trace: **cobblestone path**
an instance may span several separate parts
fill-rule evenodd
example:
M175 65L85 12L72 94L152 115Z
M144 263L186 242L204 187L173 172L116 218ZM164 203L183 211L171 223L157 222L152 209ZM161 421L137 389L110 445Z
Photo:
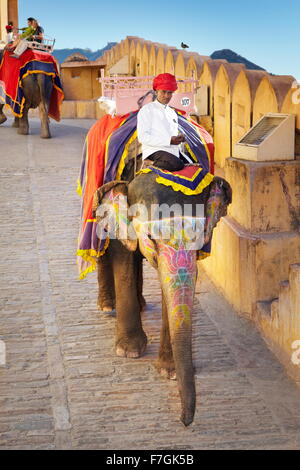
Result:
M186 429L179 421L180 406L176 383L162 378L154 371L153 362L157 355L160 326L160 293L154 270L145 263L145 297L149 305L143 317L149 343L146 353L142 358L135 360L116 357L113 349L114 317L100 315L96 308L96 276L92 274L84 281L79 281L74 257L79 220L80 202L75 190L84 136L92 121L66 120L59 124L52 124L53 139L46 141L39 138L38 120L32 120L32 135L25 137L16 134L9 121L0 127L1 225L0 263L1 273L1 296L0 339L6 343L6 366L0 366L0 449L234 449L296 449L300 447L300 390L288 378L280 365L269 351L251 322L237 316L201 272L196 298L194 316L194 361L196 370L197 410L193 424Z

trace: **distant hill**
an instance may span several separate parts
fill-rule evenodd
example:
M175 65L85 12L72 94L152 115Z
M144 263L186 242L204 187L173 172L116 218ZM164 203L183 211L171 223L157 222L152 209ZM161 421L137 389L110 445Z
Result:
M222 49L224 50L219 50L212 53L210 57L212 58L210 59L225 59L230 63L243 63L247 69L258 70L266 70L261 67L257 65L229 49Z
M64 62L66 58L72 54L77 53L83 54L87 59L92 61L97 59L98 58L107 50L111 49L111 48L118 43L114 42L109 42L106 46L101 49L94 51L88 48L86 49L79 48L59 49L54 49L53 54L58 61L60 63Z

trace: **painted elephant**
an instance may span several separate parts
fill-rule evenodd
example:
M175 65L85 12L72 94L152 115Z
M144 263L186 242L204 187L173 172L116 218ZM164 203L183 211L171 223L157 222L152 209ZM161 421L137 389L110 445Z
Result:
M224 179L215 177L201 194L188 196L171 188L157 183L154 174L140 174L129 183L115 180L100 187L95 194L93 207L102 235L108 231L112 220L106 216L108 207L113 214L120 197L127 206L127 216L120 216L115 239L111 239L105 254L98 259L98 275L99 291L98 304L100 308L108 310L115 307L117 312L116 327L116 355L126 357L137 358L146 350L147 338L142 326L141 313L144 303L142 292L142 260L144 256L157 269L162 291L162 323L159 354L156 366L160 373L171 379L177 378L182 407L181 421L187 426L193 421L195 409L195 392L194 373L192 361L192 336L191 313L193 305L194 291L197 274L197 254L202 245L211 239L213 229L221 217L227 213L227 206L231 201L231 188ZM205 211L197 233L200 237L199 245L192 245L176 235L176 230L172 230L170 234L154 237L149 230L149 219L140 223L140 213L136 213L136 208L143 207L150 213L150 208L162 205L183 208L186 203L191 210L190 217L178 216L183 220L197 220L196 209L201 206ZM161 219L172 225L179 218L172 213L170 219ZM132 233L121 234L125 225Z
M18 128L18 133L26 136L29 132L28 112L30 108L35 108L39 107L41 123L41 130L40 134L42 138L50 138L51 136L49 126L49 121L48 114L51 96L53 88L53 81L51 76L40 73L37 73L26 76L22 81L22 88L24 93L25 101L23 110L23 114L21 118L15 118L13 126ZM0 124L4 123L7 119L3 111L4 104L0 104ZM0 52L0 63L1 61L1 50Z

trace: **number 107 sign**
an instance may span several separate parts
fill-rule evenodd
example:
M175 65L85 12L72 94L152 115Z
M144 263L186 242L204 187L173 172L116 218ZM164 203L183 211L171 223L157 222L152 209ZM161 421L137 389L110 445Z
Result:
M195 112L195 94L192 92L177 92L175 93L174 93L170 102L170 106L175 107L175 108L186 112L187 114Z

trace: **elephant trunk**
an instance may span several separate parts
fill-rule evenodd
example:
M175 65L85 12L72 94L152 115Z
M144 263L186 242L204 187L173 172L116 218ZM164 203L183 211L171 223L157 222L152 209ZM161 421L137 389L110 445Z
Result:
M197 269L196 258L196 252L186 250L182 247L174 248L166 244L160 243L158 259L158 270L160 274L161 283L168 314L168 319L171 343L182 408L181 420L186 427L193 421L195 409L196 396L195 389L194 372L192 360L192 326L191 321Z
M192 423L194 417L196 402L196 396L194 374L192 359L191 332L191 329L182 328L181 331L171 334L171 340L177 378L182 410L181 415L181 420L184 425L187 426Z

